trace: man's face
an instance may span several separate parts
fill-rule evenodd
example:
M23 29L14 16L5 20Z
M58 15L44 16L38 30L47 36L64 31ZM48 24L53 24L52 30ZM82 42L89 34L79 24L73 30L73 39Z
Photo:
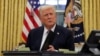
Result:
M51 8L49 8L42 10L42 12L40 14L40 18L42 23L47 27L53 27L53 26L56 22L56 15L55 11Z

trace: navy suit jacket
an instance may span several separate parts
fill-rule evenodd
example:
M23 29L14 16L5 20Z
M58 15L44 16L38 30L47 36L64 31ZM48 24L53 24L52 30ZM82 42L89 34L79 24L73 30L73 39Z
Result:
M61 48L65 49L74 50L74 39L71 31L61 26L59 26L57 25L54 32L56 34L53 42L52 43L52 44L56 50L60 49ZM29 33L26 45L26 47L29 47L31 51L39 51L41 43L43 33L44 29L43 25L42 27L36 28L37 29L32 29Z

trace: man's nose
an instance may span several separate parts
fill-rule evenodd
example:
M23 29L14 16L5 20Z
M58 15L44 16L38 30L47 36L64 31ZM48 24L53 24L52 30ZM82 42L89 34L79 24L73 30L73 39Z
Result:
M48 18L51 18L51 16L52 15L48 14Z

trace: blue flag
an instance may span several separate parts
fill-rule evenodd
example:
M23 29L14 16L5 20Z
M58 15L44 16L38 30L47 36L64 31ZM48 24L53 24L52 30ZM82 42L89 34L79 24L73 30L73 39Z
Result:
M64 19L64 24L66 24L66 27L74 32L73 33L75 43L84 42L85 41L84 34L83 20L83 18L81 6L80 0L67 0L65 11L65 15L64 13L65 19L64 17L65 21Z

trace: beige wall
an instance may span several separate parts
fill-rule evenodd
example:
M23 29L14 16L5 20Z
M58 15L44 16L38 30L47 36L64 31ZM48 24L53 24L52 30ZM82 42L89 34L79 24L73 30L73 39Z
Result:
M26 0L0 0L0 52L3 51L7 51L11 50L17 46L19 42L23 41L21 39L21 34L23 21L25 8L26 2ZM99 23L100 19L100 0L81 0L82 2L82 9L84 21L84 25L86 40L91 30L96 29L100 30L100 21ZM0 56L2 56L2 53L0 53Z

